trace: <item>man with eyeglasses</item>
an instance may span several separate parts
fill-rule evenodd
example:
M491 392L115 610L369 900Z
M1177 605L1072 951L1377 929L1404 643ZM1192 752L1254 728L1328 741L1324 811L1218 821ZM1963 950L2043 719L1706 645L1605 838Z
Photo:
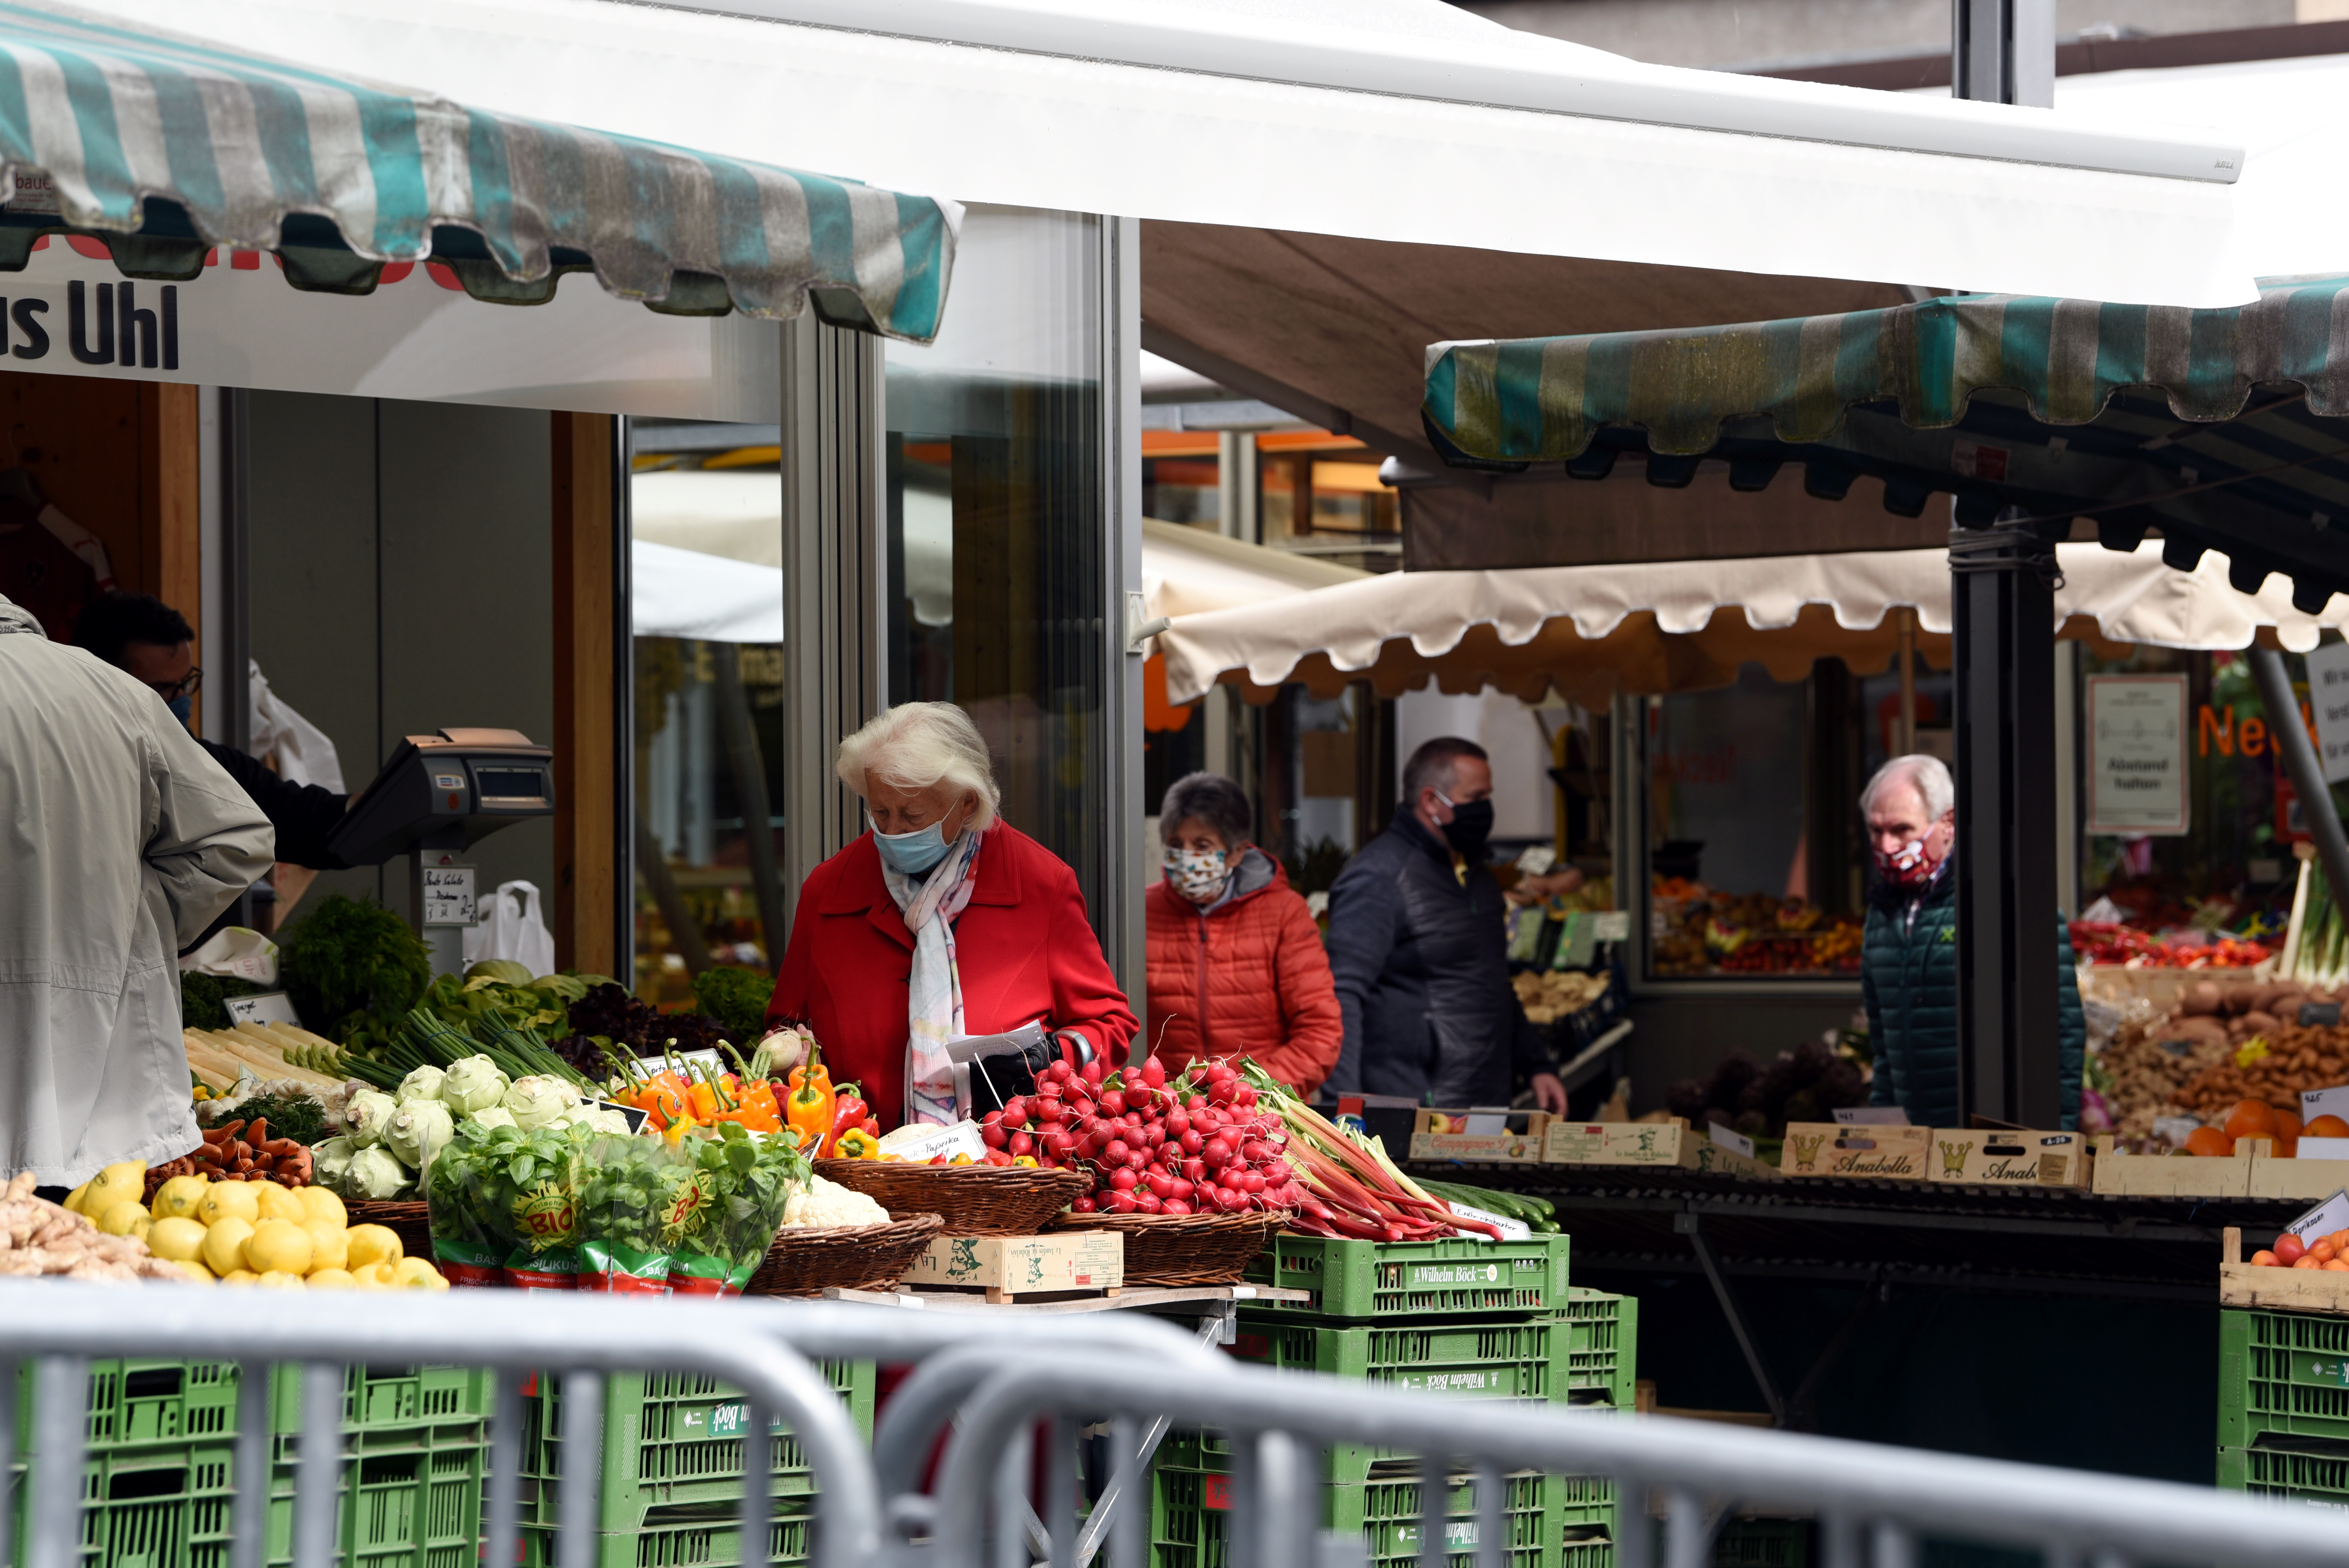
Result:
M40 1190L69 1189L116 1161L171 1161L199 1146L180 1035L179 981L172 957L270 866L274 838L264 815L136 679L47 638L33 614L0 596L0 1172L31 1171Z
M193 630L180 612L152 595L118 593L94 599L81 610L75 625L74 643L150 687L184 727L190 725L194 694L200 689L204 672L193 661ZM347 811L348 796L316 786L293 782L246 753L199 738L196 743L233 779L268 819L275 831L278 861L316 871L343 869L347 863L327 848L327 838Z

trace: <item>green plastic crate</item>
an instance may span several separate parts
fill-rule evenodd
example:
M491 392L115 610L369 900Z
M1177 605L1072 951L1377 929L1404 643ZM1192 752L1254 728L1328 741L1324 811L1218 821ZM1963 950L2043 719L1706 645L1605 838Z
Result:
M1560 1394L1555 1380L1557 1358L1565 1354L1568 1332L1564 1326L1546 1320L1425 1324L1408 1326L1358 1326L1287 1319L1253 1313L1241 1317L1229 1352L1237 1358L1278 1369L1315 1372L1433 1394L1547 1401Z
M1490 1313L1537 1315L1554 1312L1567 1301L1569 1243L1565 1235L1536 1235L1526 1241L1499 1243L1458 1237L1427 1242L1382 1243L1277 1233L1246 1270L1248 1281L1309 1293L1303 1303L1265 1303L1266 1309L1341 1320Z
M1623 1411L1633 1408L1637 1359L1638 1299L1610 1295L1584 1287L1570 1287L1557 1316L1565 1330L1564 1366L1558 1380L1563 1391L1556 1396L1575 1403L1603 1403Z
M2270 1434L2349 1439L2349 1318L2252 1310L2226 1310L2221 1313L2218 1445L2221 1448L2250 1448Z
M2221 1489L2283 1499L2329 1510L2349 1511L2349 1447L2333 1451L2222 1447L2218 1451L2217 1485Z
M1230 1478L1220 1474L1161 1468L1154 1480L1152 1524L1154 1568L1227 1568L1227 1539L1223 1521L1232 1503ZM1324 1487L1322 1524L1325 1529L1363 1535L1373 1564L1416 1563L1419 1542L1420 1481L1414 1474ZM1522 1472L1506 1477L1505 1511L1509 1538L1505 1561L1511 1568L1558 1568L1563 1534L1559 1511L1568 1491L1606 1483ZM1447 1558L1453 1568L1470 1568L1477 1542L1473 1489L1465 1477L1455 1477L1447 1501L1445 1530ZM1603 1507L1611 1519L1611 1494L1602 1506L1583 1499L1586 1511Z
M96 1568L226 1568L234 1492L235 1417L241 1368L233 1365L99 1360L89 1373L89 1446L83 1467L80 1559ZM353 1367L347 1374L337 1528L340 1555L351 1568L469 1568L477 1556L486 1448L481 1376L444 1369ZM265 1563L291 1564L300 1369L274 1368ZM26 1464L16 1463L12 1528L22 1562ZM33 1403L28 1365L19 1404L19 1429L28 1444ZM402 1428L375 1418L419 1408L440 1413Z
M734 1519L742 1483L747 1400L740 1392L698 1374L630 1372L606 1376L598 1531L610 1540L647 1540L646 1551L736 1551ZM524 1564L552 1563L559 1515L563 1446L561 1390L556 1378L534 1384L525 1402L522 1501ZM801 1508L814 1488L814 1476L800 1442L778 1423L768 1446L778 1519ZM870 1440L874 1414L877 1367L871 1362L822 1364L864 1439ZM649 1557L636 1568L656 1568L669 1558ZM705 1564L719 1559L688 1556L673 1561ZM804 1557L804 1525L796 1535Z
M1808 1568L1815 1560L1816 1522L1805 1519L1744 1519L1726 1520L1715 1536L1711 1560L1714 1568Z
M740 1563L739 1515L735 1506L684 1505L656 1510L636 1530L599 1532L592 1562L596 1568L738 1568ZM776 1516L771 1519L768 1563L783 1566L807 1563L810 1557L809 1519L804 1512L785 1512L810 1501L801 1498L778 1501ZM552 1561L546 1554L550 1542L534 1532L525 1532L523 1561L528 1565Z

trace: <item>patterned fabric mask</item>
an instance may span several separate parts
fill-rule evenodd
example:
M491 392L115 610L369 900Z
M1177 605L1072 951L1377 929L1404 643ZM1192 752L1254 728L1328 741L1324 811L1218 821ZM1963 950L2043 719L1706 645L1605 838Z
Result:
M1889 854L1878 848L1873 851L1878 873L1893 885L1907 890L1920 889L1930 882L1939 863L1930 859L1925 841L1920 839L1909 841Z
M1195 851L1170 845L1164 850L1164 877L1176 892L1190 902L1204 906L1213 903L1222 892L1229 878L1227 851Z

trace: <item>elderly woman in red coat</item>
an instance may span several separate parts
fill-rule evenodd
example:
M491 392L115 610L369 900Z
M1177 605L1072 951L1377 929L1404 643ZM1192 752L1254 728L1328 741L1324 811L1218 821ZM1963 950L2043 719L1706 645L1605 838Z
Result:
M888 709L841 743L835 772L867 804L871 830L816 868L803 883L767 1021L809 1025L836 1082L857 1081L885 1130L909 1121L954 1121L955 1095L947 1042L1041 1023L1064 1060L1080 1067L1098 1054L1119 1065L1138 1025L1104 959L1071 868L997 816L999 799L986 743L968 714L951 704L909 703Z

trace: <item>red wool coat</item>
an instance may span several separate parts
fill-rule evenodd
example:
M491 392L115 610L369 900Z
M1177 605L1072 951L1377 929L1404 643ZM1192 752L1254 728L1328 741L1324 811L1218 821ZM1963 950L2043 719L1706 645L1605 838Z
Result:
M1344 1030L1330 967L1315 920L1277 861L1250 846L1240 859L1238 892L1226 903L1206 914L1162 880L1146 892L1148 1038L1171 1074L1198 1057L1250 1056L1272 1077L1308 1097L1329 1075L1338 1057Z
M1000 821L989 830L976 861L977 886L954 927L968 1033L998 1034L1040 1019L1049 1029L1075 1029L1115 1064L1138 1025L1102 954L1071 869L1034 841ZM885 1131L903 1119L913 940L883 879L880 858L868 831L812 872L802 886L784 960L766 1014L769 1023L802 1022L812 1026L834 1084L856 1080Z

